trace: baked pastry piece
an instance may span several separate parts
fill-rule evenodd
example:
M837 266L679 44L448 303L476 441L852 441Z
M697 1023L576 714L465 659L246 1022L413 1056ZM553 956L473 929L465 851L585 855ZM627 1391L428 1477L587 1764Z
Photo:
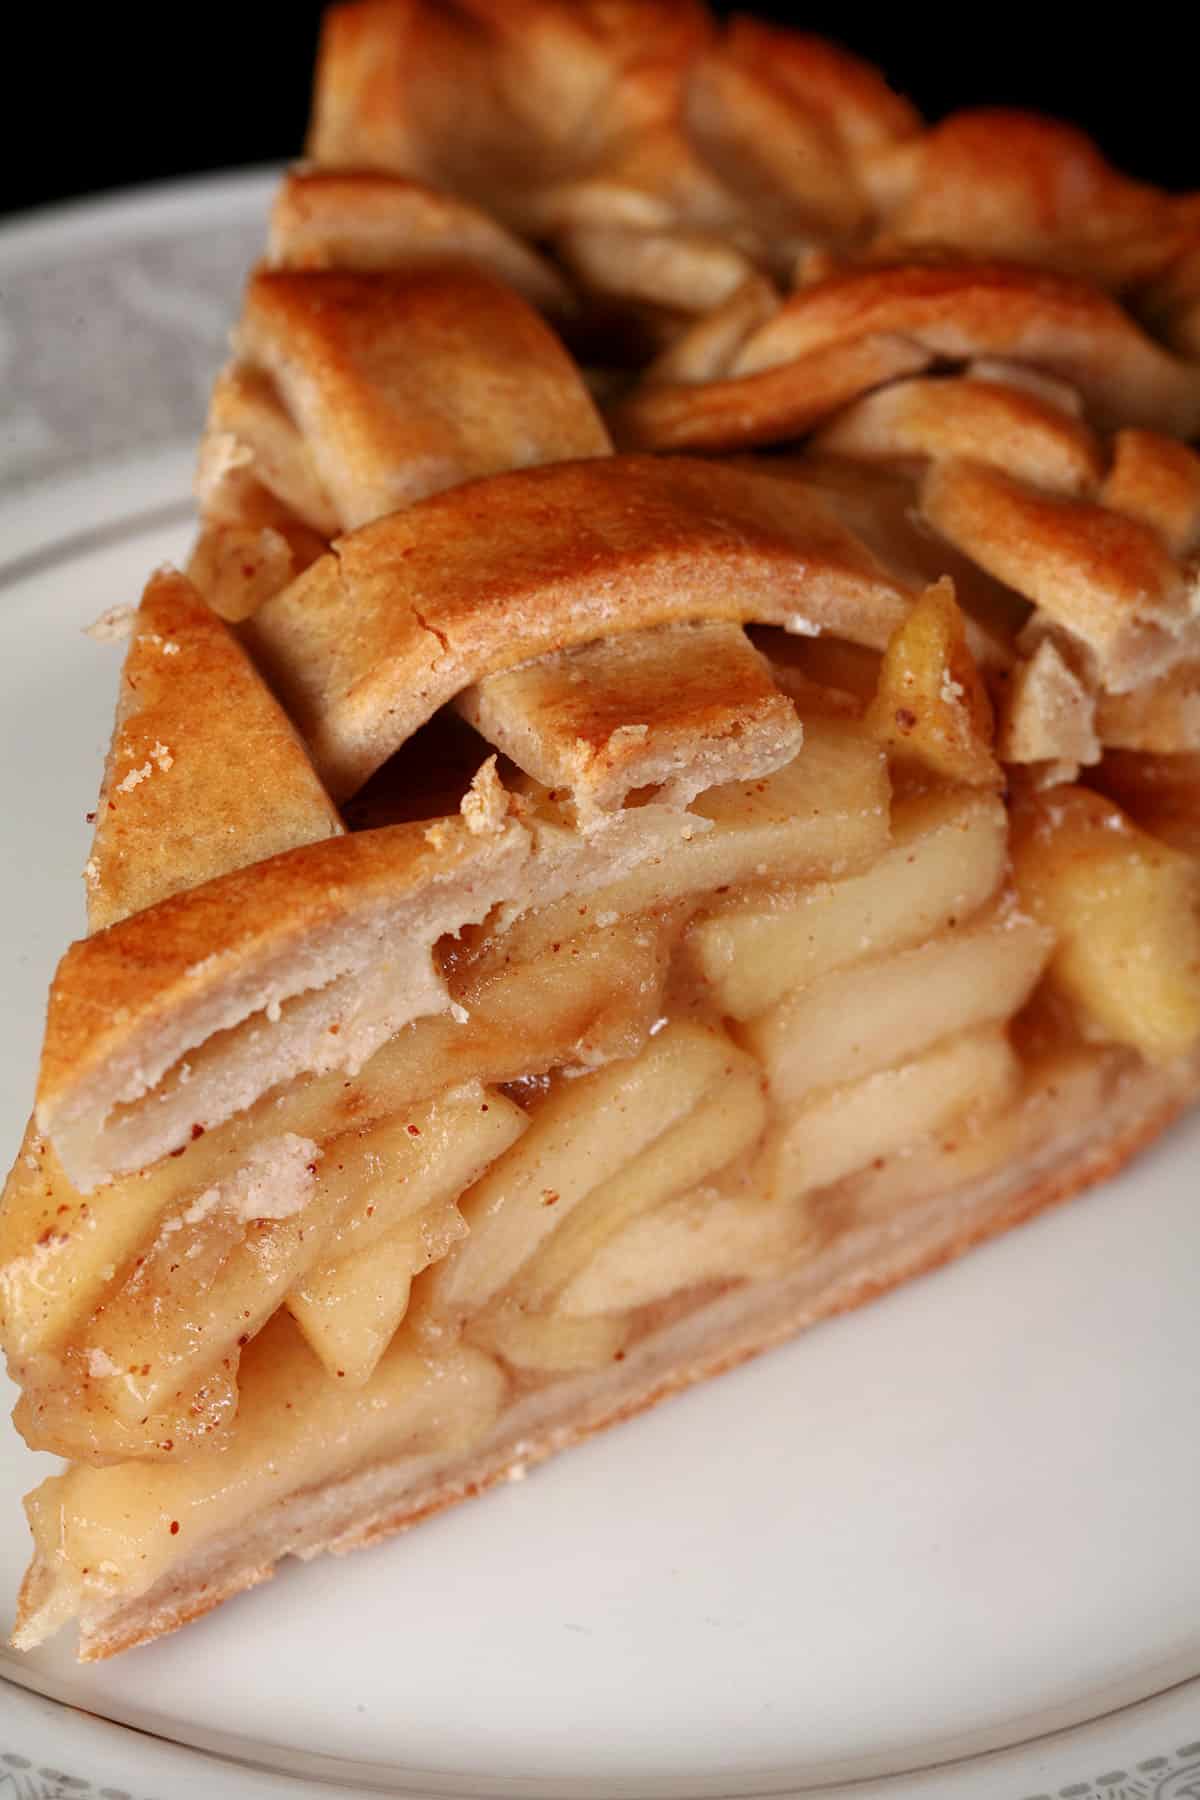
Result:
M820 43L743 21L721 34L697 6L371 2L329 15L308 166L287 178L210 413L199 465L200 528L188 574L155 574L133 622L86 880L90 934L66 952L52 989L35 1110L0 1209L0 1326L27 1442L70 1459L27 1503L35 1545L14 1641L28 1647L73 1619L85 1658L143 1643L267 1577L281 1557L363 1545L959 1252L1114 1169L1200 1092L1200 457L1200 366L1190 359L1196 209L1122 181L1069 132L998 116L927 131L875 74ZM1085 169L1096 206L1051 207ZM964 191L991 193L981 241Z

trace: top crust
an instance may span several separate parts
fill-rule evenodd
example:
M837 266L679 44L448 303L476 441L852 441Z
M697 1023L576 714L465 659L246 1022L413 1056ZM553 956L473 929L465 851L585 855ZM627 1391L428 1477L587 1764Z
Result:
M990 256L1010 256L1118 288L1159 270L1169 259L1186 227L1180 208L1169 196L1130 180L1113 169L1082 131L1061 122L1018 111L984 109L959 112L873 162L869 177L884 219L883 238L888 247L934 246Z
M913 264L848 271L799 290L739 351L731 373L748 375L850 339L888 332L912 340L930 355L962 362L982 355L1022 362L1066 379L1083 394L1095 423L1104 429L1132 423L1186 437L1200 432L1200 369L1180 361L1154 343L1113 300L1082 282L1050 272L998 263Z
M95 931L228 871L343 832L342 821L315 773L294 727L266 688L238 643L183 576L166 569L151 577L136 617L122 676L115 727L98 804L96 829L86 875L89 928Z
M569 286L551 264L480 208L419 182L379 172L307 169L293 170L282 183L272 210L268 260L274 268L298 269L399 270L430 263L464 261L506 283L538 310L568 321L579 309Z
M68 949L51 987L36 1106L37 1127L50 1138L71 1180L84 1193L116 1173L140 1168L257 1099L267 1089L302 1072L359 1067L379 1044L413 1018L446 1009L448 998L430 957L437 938L483 919L495 903L518 892L529 835L514 823L475 832L459 819L430 825L398 825L310 844L176 895ZM162 1092L152 1093L168 1071L174 1071Z
M326 271L260 271L252 280L235 342L243 362L270 376L302 435L342 528L351 529L454 484L507 467L606 454L609 437L573 363L538 315L510 289L482 271L457 263L410 269L399 273Z
M544 217L548 196L561 184L587 178L617 159L625 144L673 122L682 71L714 32L704 8L692 0L648 0L600 3L596 0L478 0L450 9L436 0L367 0L330 9L323 25L308 153L325 166L383 169L423 179L476 201L520 229L534 226Z
M683 806L708 787L759 778L790 762L802 745L802 727L791 702L776 687L769 665L736 624L714 622L681 624L631 634L544 658L489 678L460 695L455 706L481 734L548 789L571 791L580 825L586 829L607 813L620 808L633 790L654 789L657 800Z
M834 518L818 497L762 471L698 461L627 456L520 471L461 487L338 541L333 552L257 613L247 630L309 743L321 775L334 795L349 796L437 709L480 678L543 655L618 634L687 620L724 619L828 630L882 648L913 597Z

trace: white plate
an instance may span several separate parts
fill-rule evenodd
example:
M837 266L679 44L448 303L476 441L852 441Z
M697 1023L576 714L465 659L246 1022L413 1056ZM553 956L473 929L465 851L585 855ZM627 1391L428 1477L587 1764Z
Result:
M161 1800L303 1794L315 1778L345 1793L588 1795L826 1794L967 1796L1182 1800L1200 1793L1200 1322L1196 1175L1200 1121L1192 1119L1125 1178L886 1300L575 1451L536 1475L366 1555L299 1568L164 1644L82 1671L63 1642L0 1667L0 1799L117 1792ZM106 606L133 601L148 567L185 547L190 450L243 269L261 240L268 182L253 176L76 210L0 236L0 358L5 361L0 447L0 798L5 848L0 904L5 1029L0 1047L0 1142L15 1145L29 1103L46 983L60 949L82 926L79 873L110 716L118 656L80 633ZM0 1587L10 1607L27 1549L17 1498L44 1470L7 1430L0 1469Z

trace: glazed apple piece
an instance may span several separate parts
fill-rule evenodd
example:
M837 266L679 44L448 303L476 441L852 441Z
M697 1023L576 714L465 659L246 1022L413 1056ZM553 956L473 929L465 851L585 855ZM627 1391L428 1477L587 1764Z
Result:
M630 1221L623 1230L599 1247L593 1257L564 1287L557 1303L559 1316L578 1324L618 1312L652 1305L684 1290L715 1282L723 1285L760 1274L779 1273L807 1249L812 1238L812 1222L790 1197L772 1199L731 1183L726 1186L702 1186Z
M1141 830L1111 801L1089 789L1061 787L1024 797L1014 813L1012 844L1015 882L1023 905L1056 934L1057 944L1048 969L1050 982L1077 1010L1094 1037L1130 1046L1155 1063L1186 1055L1200 1038L1200 861Z
M288 1297L287 1307L327 1372L355 1388L369 1380L407 1311L414 1277L449 1252L468 1230L453 1198L430 1205L386 1232L381 1238L354 1253L312 1271Z
M654 1210L752 1154L766 1124L767 1112L761 1072L743 1058L695 1111L685 1116L631 1162L593 1190L582 1204L558 1225L538 1255L522 1271L510 1290L520 1303L535 1312L553 1307L556 1297L611 1239L622 1232L635 1218Z
M890 640L882 661L876 693L865 715L867 726L899 761L915 764L945 781L1000 790L1004 777L993 753L994 723L990 701L967 644L965 622L955 600L952 582L945 578L928 588Z
M1010 1017L1029 997L1054 943L1051 930L1025 917L1004 898L977 923L943 933L916 948L839 970L793 993L740 1030L744 1041L765 1065L773 1098L781 1106L792 1105L817 1089L859 1079L917 1055L943 1038Z
M969 919L999 888L1007 863L1007 816L999 799L976 790L937 790L896 801L892 813L892 845L867 872L835 883L817 883L772 897L768 905L746 904L700 919L687 934L685 949L690 965L709 985L720 1011L739 1019L754 1018L789 991L866 957L903 949Z
M572 1212L679 1123L696 1115L734 1071L746 1066L747 1059L719 1031L678 1021L654 1036L635 1060L613 1064L581 1080L560 1082L536 1113L530 1130L460 1202L471 1235L429 1278L429 1310L450 1318L479 1310L502 1291Z
M81 1607L144 1594L181 1551L209 1542L296 1492L398 1454L427 1458L476 1441L495 1419L507 1387L497 1364L477 1350L454 1346L435 1356L398 1336L368 1383L354 1391L327 1375L286 1313L280 1313L254 1346L244 1374L242 1411L231 1438L186 1460L152 1465L125 1462L106 1467L75 1466L43 1483L26 1503L37 1550L25 1592L21 1642L34 1643Z
M122 1283L57 1354L28 1359L21 1424L31 1444L71 1455L181 1455L211 1431L211 1403L198 1410L194 1396L207 1391L219 1371L235 1375L241 1350L315 1266L383 1234L395 1223L460 1193L524 1129L524 1114L501 1094L469 1087L331 1140L313 1171L311 1190L297 1208L280 1218L246 1215L246 1203L229 1205L216 1188L165 1223L150 1249L134 1260Z
M804 1105L790 1111L770 1147L770 1188L778 1197L795 1200L915 1144L966 1114L982 1117L1012 1102L1020 1088L1020 1064L1001 1025L990 1025L938 1044L919 1056L851 1082L814 1093Z
M584 929L594 920L662 908L685 898L771 879L831 878L869 866L888 844L890 787L885 756L856 723L835 719L806 720L804 747L790 764L756 781L716 787L699 796L683 816L687 832L629 876L589 894L585 911L575 898L556 902L518 921L509 935L514 954L531 955L535 949Z

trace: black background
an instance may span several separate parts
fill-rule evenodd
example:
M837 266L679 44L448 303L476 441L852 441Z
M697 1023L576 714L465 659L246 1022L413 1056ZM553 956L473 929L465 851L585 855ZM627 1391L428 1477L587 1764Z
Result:
M22 8L5 18L5 144L0 146L0 212L7 213L139 183L211 170L285 161L302 147L320 4L262 4L262 0L147 9L93 3L83 6ZM879 64L931 119L957 106L995 104L1031 107L1072 119L1090 131L1113 160L1133 174L1176 189L1200 188L1200 24L1190 3L1107 9L1045 5L1038 11L982 0L942 11L927 5L772 5L767 2L743 8L833 37Z

